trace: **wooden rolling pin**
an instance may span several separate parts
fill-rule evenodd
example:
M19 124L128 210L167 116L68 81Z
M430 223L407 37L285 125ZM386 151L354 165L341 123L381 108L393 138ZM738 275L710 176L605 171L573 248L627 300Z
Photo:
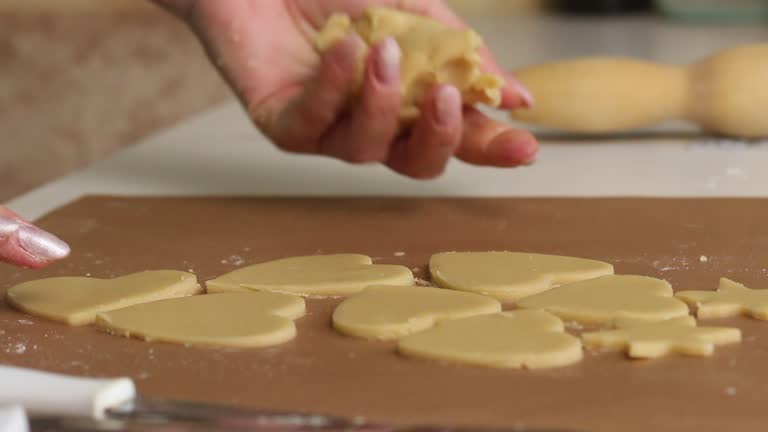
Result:
M688 66L663 65L626 58L587 58L535 66L516 71L515 75L530 89L536 100L535 108L511 113L515 120L572 132L603 133L623 131L652 125L666 120L687 120L710 132L722 135L745 138L768 138L768 43L737 47L725 50Z

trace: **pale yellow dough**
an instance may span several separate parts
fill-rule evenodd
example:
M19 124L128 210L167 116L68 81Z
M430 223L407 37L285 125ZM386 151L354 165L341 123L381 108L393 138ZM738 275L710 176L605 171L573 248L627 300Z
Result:
M438 83L452 84L458 88L462 95L464 103L468 105L480 103L495 107L499 105L504 81L500 76L481 72L481 59L477 49L484 45L479 35L472 30L451 28L433 19L386 8L372 7L354 22L346 14L335 14L327 22L315 39L316 48L321 52L326 51L351 31L357 32L369 48L388 37L394 37L402 50L401 69L401 119L407 123L420 115L420 107L426 93ZM361 83L367 52L360 57L357 87Z
M673 297L672 287L666 281L645 276L613 275L564 285L546 292L523 299L516 304L521 308L546 310L567 320L572 320L588 323L613 324L616 320L629 319L652 321L659 321L688 315L689 311L685 303Z
M441 287L490 295L503 301L516 301L522 298L548 290L557 285L613 274L613 265L604 262L580 258L515 252L447 252L433 255L429 263L432 280Z
M7 291L6 298L11 305L20 310L35 315L76 326L89 324L93 322L97 313L162 299L194 295L202 291L194 274L170 270L140 272L110 279L101 279L85 277L57 277L35 280L16 285Z
M617 322L618 329L585 333L581 335L585 347L600 348L612 350L626 350L629 356L633 358L656 358L676 353L694 356L709 356L713 354L715 345L734 343L741 341L741 332L738 328L716 327L697 327L695 319L689 315L658 322Z
M694 307L698 317L702 319L727 317L741 314L750 316L757 319L768 320L768 289L751 289L739 283L723 278L720 282L718 291L681 291L676 293L677 297Z
M271 346L287 342L296 336L294 320L305 314L305 303L302 297L285 294L266 292L236 293L214 294L163 300L98 314L96 321L97 326L115 334L147 340L199 346L238 347L247 348Z
M430 329L401 339L398 346L399 352L405 355L472 365L502 368L525 368L529 369L559 367L578 362L582 357L581 343L579 339L564 332L563 322L555 316L543 311L512 311L448 321L438 324Z
M346 335L381 340L396 339L431 327L441 321L497 312L501 311L501 304L496 300L481 295L420 286L397 287L393 286L376 286L367 288L362 292L347 299L338 306L333 314L333 325L336 330Z
M414 282L413 275L410 269L404 266L372 264L371 258L365 255L347 254L325 255L294 257L261 263L242 268L206 282L207 291L211 293L241 291L274 291L309 296L342 296L356 293L371 285L411 286Z

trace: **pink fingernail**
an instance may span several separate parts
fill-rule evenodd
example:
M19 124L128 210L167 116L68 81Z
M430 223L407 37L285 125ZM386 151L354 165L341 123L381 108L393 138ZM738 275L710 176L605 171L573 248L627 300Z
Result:
M398 80L400 72L400 66L402 53L398 44L394 38L388 37L378 46L377 54L374 59L374 71L377 79L384 84L393 84Z
M0 216L0 239L9 237L13 234L19 229L20 225L19 221L11 218Z
M449 85L441 85L438 90L435 99L435 108L437 122L442 125L449 125L458 121L461 114L461 95L456 87Z
M17 231L18 240L20 247L30 254L40 259L48 261L56 260L64 258L70 254L70 247L64 242L58 238L36 227L29 225L21 224Z
M522 99L526 108L532 108L535 104L535 99L530 91L519 81L513 77L509 77L508 80L509 85L515 89L518 93Z

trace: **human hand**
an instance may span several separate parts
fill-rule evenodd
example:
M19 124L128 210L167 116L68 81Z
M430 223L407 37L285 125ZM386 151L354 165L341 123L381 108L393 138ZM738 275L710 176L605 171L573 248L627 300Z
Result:
M0 206L0 261L29 268L40 268L69 255L70 249L68 245L53 235L42 230L29 223L7 208Z
M386 40L372 49L368 59L360 96L355 106L348 110L346 106L355 78L356 55L364 43L355 35L350 35L321 56L313 47L312 36L334 12L344 12L355 18L372 5L395 7L414 13L429 16L452 26L466 26L441 0L154 0L185 20L200 38L210 56L248 110L256 125L281 148L289 152L321 154L356 163L380 162L403 174L416 178L432 178L441 174L452 155L472 164L506 167L532 163L539 145L530 133L493 120L471 107L462 107L460 94L454 86L440 85L433 89L424 102L421 117L406 136L401 136L399 128L399 48L393 39ZM508 81L502 93L502 109L512 109L532 105L531 95L516 81L502 72L488 50L481 51L486 71L505 76Z

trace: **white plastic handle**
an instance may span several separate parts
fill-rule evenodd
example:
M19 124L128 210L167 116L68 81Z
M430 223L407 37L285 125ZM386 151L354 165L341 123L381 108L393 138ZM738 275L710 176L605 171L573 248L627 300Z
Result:
M29 432L29 426L24 408L19 405L4 406L0 405L0 432Z
M130 378L101 379L85 378L45 372L30 369L0 365L0 405L22 405L29 415L44 415L104 418L106 410L135 399L137 393L133 382Z

